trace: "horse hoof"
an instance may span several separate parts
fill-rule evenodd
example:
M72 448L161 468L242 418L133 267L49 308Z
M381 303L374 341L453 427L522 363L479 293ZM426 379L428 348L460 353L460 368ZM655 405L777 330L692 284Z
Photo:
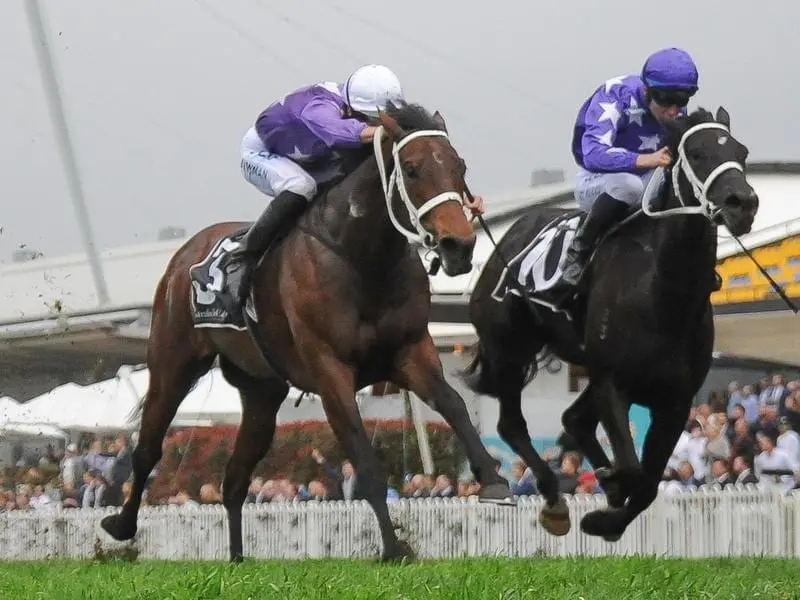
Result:
M616 538L617 540L621 537L624 530L620 530L617 516L618 514L618 509L603 509L590 512L582 518L580 525L582 531L586 534L604 538L608 541L616 541L607 538Z
M230 558L230 564L232 565L236 565L241 564L244 562L244 558L242 554L233 554Z
M558 502L552 506L546 506L539 512L539 522L546 531L555 536L564 536L571 530L571 524L569 510L565 501L563 498L559 498Z
M381 563L407 564L413 562L417 558L411 546L407 542L398 540L396 544L392 548L387 550L381 555Z
M131 539L135 536L137 529L135 521L131 524L121 513L116 515L109 515L101 520L101 527L113 538L118 541L126 541Z
M493 483L481 488L478 496L480 503L490 503L499 505L512 506L516 504L513 500L511 491L507 484L497 482L499 483Z

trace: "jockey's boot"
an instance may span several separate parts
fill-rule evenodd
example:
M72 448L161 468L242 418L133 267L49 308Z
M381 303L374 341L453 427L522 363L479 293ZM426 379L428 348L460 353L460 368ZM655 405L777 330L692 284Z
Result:
M563 270L562 281L565 285L575 287L579 282L583 271L596 243L603 234L610 227L624 217L629 208L626 203L619 201L604 193L595 200L587 216L578 230L570 246L567 250L565 266Z
M246 300L248 295L255 266L274 238L283 228L300 216L308 204L308 200L302 195L289 191L283 191L273 199L240 241L240 247L232 253L231 261L240 261L242 271L238 284L238 288L235 292L238 299L242 305Z

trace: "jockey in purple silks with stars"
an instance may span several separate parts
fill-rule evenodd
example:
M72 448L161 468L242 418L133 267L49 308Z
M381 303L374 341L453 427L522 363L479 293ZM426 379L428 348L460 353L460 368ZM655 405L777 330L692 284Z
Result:
M343 83L321 82L298 89L267 107L257 118L254 125L247 131L241 144L241 169L246 180L272 199L242 240L239 248L232 253L232 259L240 259L245 269L235 293L243 303L248 293L255 263L284 224L298 217L317 193L317 183L308 171L312 166L316 169L336 159L338 149L350 149L371 143L379 125L378 110L387 108L388 102L400 107L405 101L399 78L386 66L370 64L358 68ZM483 200L476 195L470 207L474 212L482 212Z
M666 48L653 53L646 61L640 74L615 77L602 84L581 106L575 123L572 144L572 154L580 168L575 179L575 197L579 207L587 216L568 249L562 282L568 286L576 286L597 241L609 227L623 218L631 208L641 203L645 187L656 168L669 166L673 160L667 148L662 146L665 132L663 123L686 112L686 105L698 89L698 69L688 53L678 48Z

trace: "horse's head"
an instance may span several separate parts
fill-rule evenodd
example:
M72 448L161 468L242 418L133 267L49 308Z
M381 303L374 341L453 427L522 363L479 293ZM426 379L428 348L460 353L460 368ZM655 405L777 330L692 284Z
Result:
M667 143L676 159L672 169L673 187L676 197L685 208L693 205L689 210L703 214L715 224L725 224L733 235L743 235L751 230L759 205L758 195L747 181L745 174L745 163L749 150L730 133L730 115L720 106L715 117L709 112L701 108L690 114L667 123L668 137Z
M409 104L398 107L390 104L379 116L382 127L375 136L375 151L384 187L389 217L395 228L410 240L436 252L441 259L444 272L451 277L467 273L472 269L472 256L476 240L475 234L464 212L463 200L468 191L465 181L466 165L450 143L443 118L437 111L433 116L419 105ZM397 215L394 210L395 186L408 215ZM391 145L392 159L387 165L384 152ZM386 167L393 171L387 179ZM410 222L411 228L404 224Z

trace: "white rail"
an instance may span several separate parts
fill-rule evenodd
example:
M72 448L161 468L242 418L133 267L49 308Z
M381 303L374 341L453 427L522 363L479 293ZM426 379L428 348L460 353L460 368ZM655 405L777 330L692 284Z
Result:
M738 556L800 557L800 492L788 497L762 490L723 490L660 495L651 508L634 521L620 541L614 544L580 533L580 517L592 510L606 505L604 496L579 496L569 500L573 525L568 535L556 539L538 525L539 498L522 498L516 508L479 504L474 500L405 500L389 505L394 522L401 527L400 533L422 557L449 558L484 555L522 556L619 555L643 554L682 557ZM41 560L51 558L89 558L101 548L107 551L131 546L143 558L178 560L228 558L227 519L223 506L203 506L194 508L156 507L141 509L138 534L133 541L123 545L112 541L99 527L100 518L119 509L47 509L0 513L0 560ZM245 555L261 558L299 559L309 557L372 557L378 554L379 541L374 514L365 502L294 503L247 505L244 511Z

